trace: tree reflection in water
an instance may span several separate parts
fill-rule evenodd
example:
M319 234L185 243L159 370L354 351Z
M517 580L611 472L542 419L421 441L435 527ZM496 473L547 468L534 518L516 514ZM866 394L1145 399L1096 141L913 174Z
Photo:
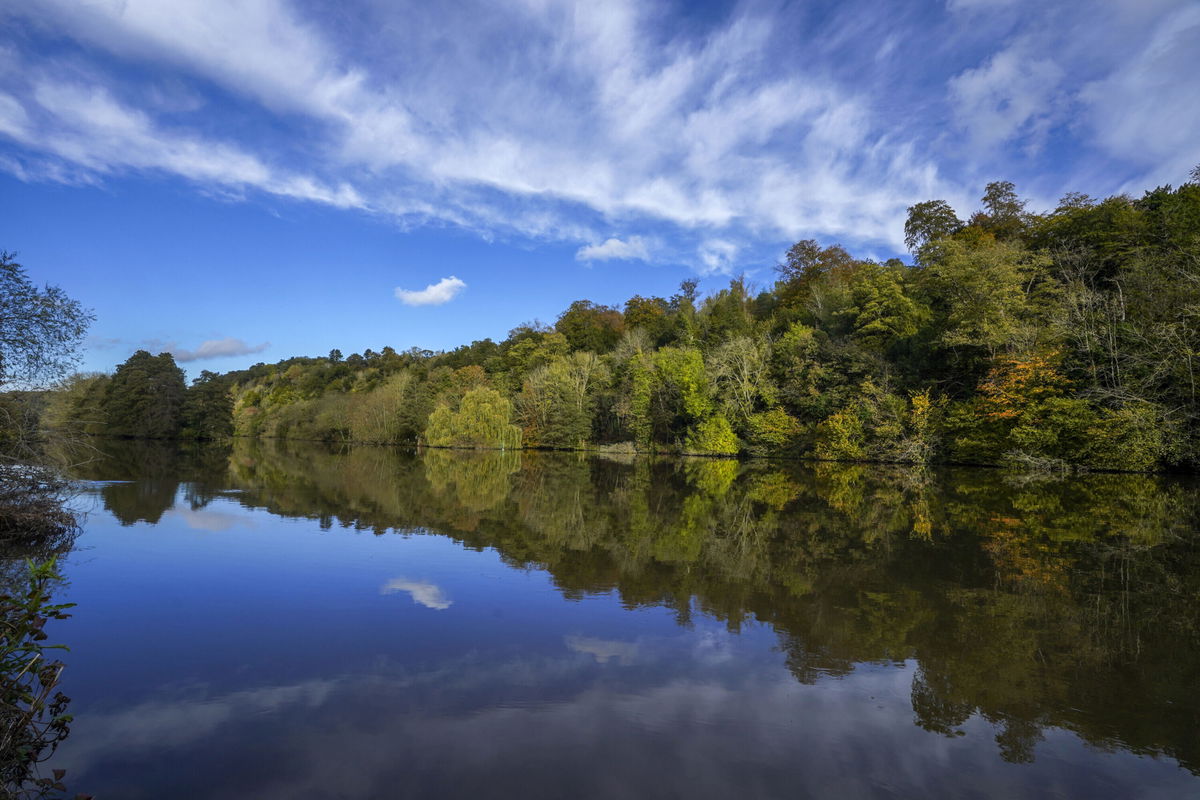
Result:
M1021 478L995 470L926 471L882 466L692 459L614 460L578 454L428 451L419 454L382 448L335 450L292 443L239 440L231 447L178 452L141 443L107 446L107 460L86 466L82 477L157 476L156 482L101 487L104 505L124 523L157 519L173 505L180 484L193 510L234 488L237 502L275 514L381 534L420 529L452 538L468 549L494 548L513 567L545 569L566 598L617 591L625 607L664 606L686 627L697 613L719 619L734 632L752 620L772 626L789 670L803 684L851 672L859 665L915 663L911 697L915 725L952 737L976 713L997 725L999 753L1010 762L1027 762L1047 726L1069 729L1096 747L1169 755L1194 772L1200 771L1194 674L1200 662L1200 557L1194 535L1200 521L1200 493L1194 481L1145 474Z

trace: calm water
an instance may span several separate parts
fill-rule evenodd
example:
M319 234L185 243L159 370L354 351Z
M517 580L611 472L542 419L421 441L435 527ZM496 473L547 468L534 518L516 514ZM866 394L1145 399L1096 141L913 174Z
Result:
M368 447L340 453L321 448L240 442L233 449L188 453L128 445L85 467L90 515L66 569L76 616L51 628L52 639L71 645L64 685L77 721L51 766L67 768L70 787L105 800L143 798L1113 797L1200 797L1200 490L1194 482L1138 475L1024 481L983 469L925 473L882 467L757 464L707 460L622 462L574 455L428 452L424 456Z

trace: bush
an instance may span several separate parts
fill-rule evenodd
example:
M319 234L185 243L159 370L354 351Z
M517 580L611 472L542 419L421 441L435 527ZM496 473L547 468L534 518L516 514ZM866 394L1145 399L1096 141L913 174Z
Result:
M48 620L68 618L65 611L75 604L53 604L50 588L61 579L53 558L43 563L28 562L26 585L19 591L0 597L0 784L6 797L43 797L66 790L61 781L63 770L54 770L54 778L41 778L37 771L38 764L47 759L68 735L71 716L65 713L70 699L56 690L63 667L62 662L47 658L47 650L67 648L42 644L47 637L42 628Z
M686 439L684 452L693 454L716 455L736 455L739 449L739 442L727 418L720 414L715 414L696 425Z
M775 408L768 411L751 414L746 421L749 432L749 444L752 451L761 453L783 451L793 447L803 430L803 426L793 417L781 408Z
M1084 452L1084 464L1096 469L1138 471L1148 471L1154 468L1166 449L1161 410L1158 406L1148 403L1129 404L1117 410L1106 410L1099 415L1086 431L1086 448Z

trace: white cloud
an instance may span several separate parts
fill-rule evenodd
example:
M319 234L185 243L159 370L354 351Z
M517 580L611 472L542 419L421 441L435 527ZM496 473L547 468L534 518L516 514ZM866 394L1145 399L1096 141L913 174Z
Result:
M709 36L662 40L656 16L637 3L578 4L537 3L499 13L485 5L459 16L409 7L400 18L376 20L387 33L366 58L339 51L317 22L278 1L180 0L168 9L149 0L87 6L52 2L21 12L117 56L170 65L258 103L270 114L302 114L316 121L306 142L285 141L284 150L300 149L326 179L271 180L264 161L246 161L228 149L207 160L170 152L156 162L189 178L272 186L266 190L337 205L397 211L405 220L441 219L489 232L511 230L530 236L582 240L584 255L597 240L579 222L578 210L588 210L615 222L642 217L680 227L685 239L697 228L759 227L779 238L809 230L855 199L869 198L856 233L867 238L898 241L904 208L913 198L914 180L930 174L926 163L904 167L891 158L893 185L885 187L856 167L861 157L849 145L883 135L883 128L859 113L864 106L854 94L819 74L780 74L771 53L776 28L768 17L743 13ZM804 182L822 164L836 196L790 195L788 208L775 208L759 190L763 177ZM78 137L55 153L102 170L136 165L110 147L100 152ZM515 38L524 43L509 59L496 60L491 42ZM828 122L854 118L854 139L829 137ZM780 141L809 139L802 157ZM220 174L215 162L229 161L236 178ZM745 238L746 231L726 231L725 238ZM438 42L451 41L452 59Z
M398 577L387 581L380 590L380 594L390 594L400 592L408 593L417 604L436 610L444 610L449 608L453 603L441 588L430 582L409 580L402 577Z
M698 270L722 272L747 264L785 241L816 236L900 249L905 208L920 199L976 197L983 177L1063 179L1062 153L1083 160L1094 142L1121 160L1175 162L1189 146L1199 80L1191 67L1197 7L1188 0L1129 0L1111 5L1116 23L1078 3L1010 0L948 0L947 11L897 12L882 48L827 47L840 38L799 12L742 5L714 27L670 26L659 7L629 0L599 3L541 0L502 5L366 4L331 26L316 7L275 0L128 0L85 4L48 0L12 6L8 17L86 45L70 67L40 57L0 72L0 134L23 145L22 159L0 156L0 167L29 179L55 173L41 158L62 161L61 176L152 170L170 173L232 195L244 189L390 216L406 227L434 221L470 228L487 237L513 234L572 243L580 261L656 257L699 251ZM854 18L859 41L884 24L851 1L837 18ZM995 150L1014 144L1027 160L998 165ZM997 9L994 27L952 12ZM938 55L914 70L897 66L931 48ZM1080 101L1095 125L1057 125L1075 117ZM638 245L629 231L648 232L656 246ZM1140 134L1150 141L1144 157L1134 152ZM1054 135L1069 140L1071 147L1050 148ZM1164 31L1141 51L1154 24ZM101 52L122 65L109 70Z
M26 107L8 95L0 95L0 132L31 148L54 155L70 163L101 174L128 169L164 171L201 183L230 188L253 188L279 196L322 203L344 208L365 207L364 201L349 184L330 185L303 174L273 168L258 157L233 145L167 129L155 123L147 113L117 102L106 88L73 82L45 79L34 82ZM37 108L40 126L30 124L29 107Z
M1163 15L1143 48L1102 79L1089 83L1080 92L1097 142L1113 157L1137 160L1151 169L1150 175L1140 177L1138 184L1123 187L1133 192L1163 183L1179 184L1200 160L1200 91L1197 84L1200 44L1200 5L1193 4Z
M28 116L23 106L14 98L8 94L0 93L0 132L16 139L25 139L28 135Z
M435 284L431 284L420 290L408 290L397 287L394 294L403 304L411 306L440 305L448 302L456 297L461 291L467 287L466 283L453 275L442 279Z
M710 239L702 244L697 253L700 263L699 270L704 274L709 274L729 272L733 265L738 253L739 248L735 243L721 239Z
M580 248L575 255L576 259L582 261L627 260L635 259L648 261L649 253L646 242L641 236L632 236L625 240L612 237L599 244L590 244Z
M178 362L185 362L254 354L266 350L269 346L269 342L264 342L253 346L238 338L229 337L221 339L203 341L194 351L178 347L175 343L169 343L165 348Z
M1058 90L1065 74L1062 68L1048 58L1035 58L1028 46L1017 44L991 56L985 64L964 71L952 79L949 85L955 113L960 125L968 131L975 145L985 149L994 147L1018 136L1042 133L1050 123L1059 103Z

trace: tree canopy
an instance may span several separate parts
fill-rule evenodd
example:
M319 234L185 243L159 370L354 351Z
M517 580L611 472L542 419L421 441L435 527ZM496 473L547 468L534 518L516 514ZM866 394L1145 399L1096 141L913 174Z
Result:
M1010 181L988 183L976 211L961 214L942 199L912 204L904 232L914 263L858 257L839 244L803 238L788 250L773 285L754 287L741 276L703 297L690 279L671 298L636 295L618 307L577 299L549 326L535 321L516 326L502 342L484 338L443 354L415 348L296 358L218 376L206 374L185 392L174 366L140 353L114 375L99 404L109 406L110 431L127 435L272 436L333 440L513 447L518 429L523 446L730 454L770 454L917 462L948 461L1046 468L1141 469L1200 466L1200 183L1155 188L1138 198L1121 195L1099 200L1068 192L1052 211L1032 212ZM81 382L72 391L74 406L94 418L97 388ZM156 386L140 412L127 384Z

